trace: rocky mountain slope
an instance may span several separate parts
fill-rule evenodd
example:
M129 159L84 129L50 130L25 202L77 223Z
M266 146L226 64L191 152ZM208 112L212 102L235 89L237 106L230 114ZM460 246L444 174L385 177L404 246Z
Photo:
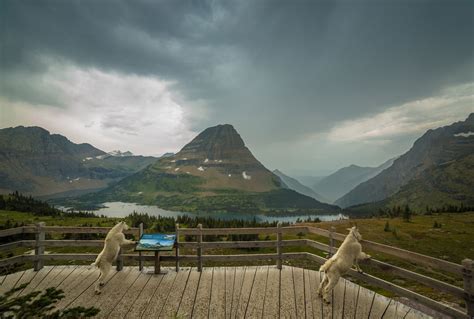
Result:
M460 198L464 196L468 198L472 196L473 188L467 188L459 194L458 186L453 186L457 191L449 188L447 184L453 183L462 188L469 185L469 178L473 171L469 169L472 159L470 155L474 154L474 112L466 120L432 130L428 130L424 135L417 140L409 151L394 161L393 165L374 177L356 187L335 202L342 207L380 201L398 193L396 197L398 202L403 196L410 203L418 205L418 198L426 198L430 188L438 193L439 198ZM415 193L409 194L409 190Z
M334 173L324 178L312 187L314 190L330 200L330 202L334 202L334 201L348 192L361 183L366 181L375 176L385 169L391 166L394 160L395 159L390 159L377 167L363 167L355 165L351 165L340 169Z
M299 182L298 180L287 175L277 169L273 171L273 173L278 176L281 180L288 188L293 190L304 195L311 197L319 201L327 203L329 200L325 198L321 195L315 192L315 191Z
M17 190L26 194L36 195L69 194L77 192L104 188L109 184L142 169L156 160L154 157L131 156L127 153L109 154L88 144L75 144L60 134L51 134L45 129L38 127L20 127L0 129L0 193L7 193Z
M176 154L159 160L145 169L126 178L109 188L91 196L84 196L82 200L98 201L118 200L157 205L164 208L186 211L208 211L253 212L265 210L290 210L337 211L338 207L322 203L312 198L288 189L282 184L281 179L263 166L253 155L245 145L242 139L233 126L227 124L208 128L202 132Z
M437 209L448 206L455 206L459 207L464 206L474 207L474 154L472 154L435 166L424 171L405 185L395 194L385 200L385 207L392 207L398 206L403 207L407 204L412 210L423 212L432 208Z

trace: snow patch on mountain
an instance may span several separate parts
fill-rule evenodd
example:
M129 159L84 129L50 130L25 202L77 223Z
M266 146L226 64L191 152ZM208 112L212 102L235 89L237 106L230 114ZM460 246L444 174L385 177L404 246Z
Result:
M469 132L465 132L454 134L455 137L468 137L474 135L474 132L470 131Z

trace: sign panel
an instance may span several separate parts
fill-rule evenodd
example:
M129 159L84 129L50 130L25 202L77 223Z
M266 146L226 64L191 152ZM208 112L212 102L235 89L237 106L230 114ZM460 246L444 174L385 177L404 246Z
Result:
M157 233L153 234L143 234L140 239L135 249L135 250L140 251L167 251L172 250L175 242L176 236L175 234L162 234Z

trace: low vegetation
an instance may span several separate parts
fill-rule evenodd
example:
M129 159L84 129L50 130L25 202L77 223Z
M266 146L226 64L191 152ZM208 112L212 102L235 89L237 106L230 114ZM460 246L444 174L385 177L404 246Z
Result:
M92 317L98 314L100 310L96 308L92 307L87 308L83 307L75 307L64 310L56 310L54 304L65 297L62 290L52 287L46 289L42 291L36 291L20 296L13 296L18 292L22 291L28 284L28 282L8 291L4 294L0 296L0 310L1 318L48 318L52 319L67 318L85 318Z

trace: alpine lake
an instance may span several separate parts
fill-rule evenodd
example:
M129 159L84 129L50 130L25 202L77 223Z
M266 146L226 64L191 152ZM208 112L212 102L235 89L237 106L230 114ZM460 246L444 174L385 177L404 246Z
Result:
M134 212L141 213L145 213L152 216L175 217L181 215L187 215L191 217L211 217L224 220L240 219L241 220L251 220L254 218L258 221L263 222L267 221L272 222L276 221L293 223L299 220L306 220L309 218L314 219L318 218L322 221L328 221L346 219L348 218L342 214L334 214L330 215L326 214L285 214L281 215L271 214L257 214L220 212L204 213L206 212L195 213L171 211L160 208L156 206L140 205L135 203L117 202L105 202L100 206L104 206L98 210L90 211L100 216L115 217L125 217Z

